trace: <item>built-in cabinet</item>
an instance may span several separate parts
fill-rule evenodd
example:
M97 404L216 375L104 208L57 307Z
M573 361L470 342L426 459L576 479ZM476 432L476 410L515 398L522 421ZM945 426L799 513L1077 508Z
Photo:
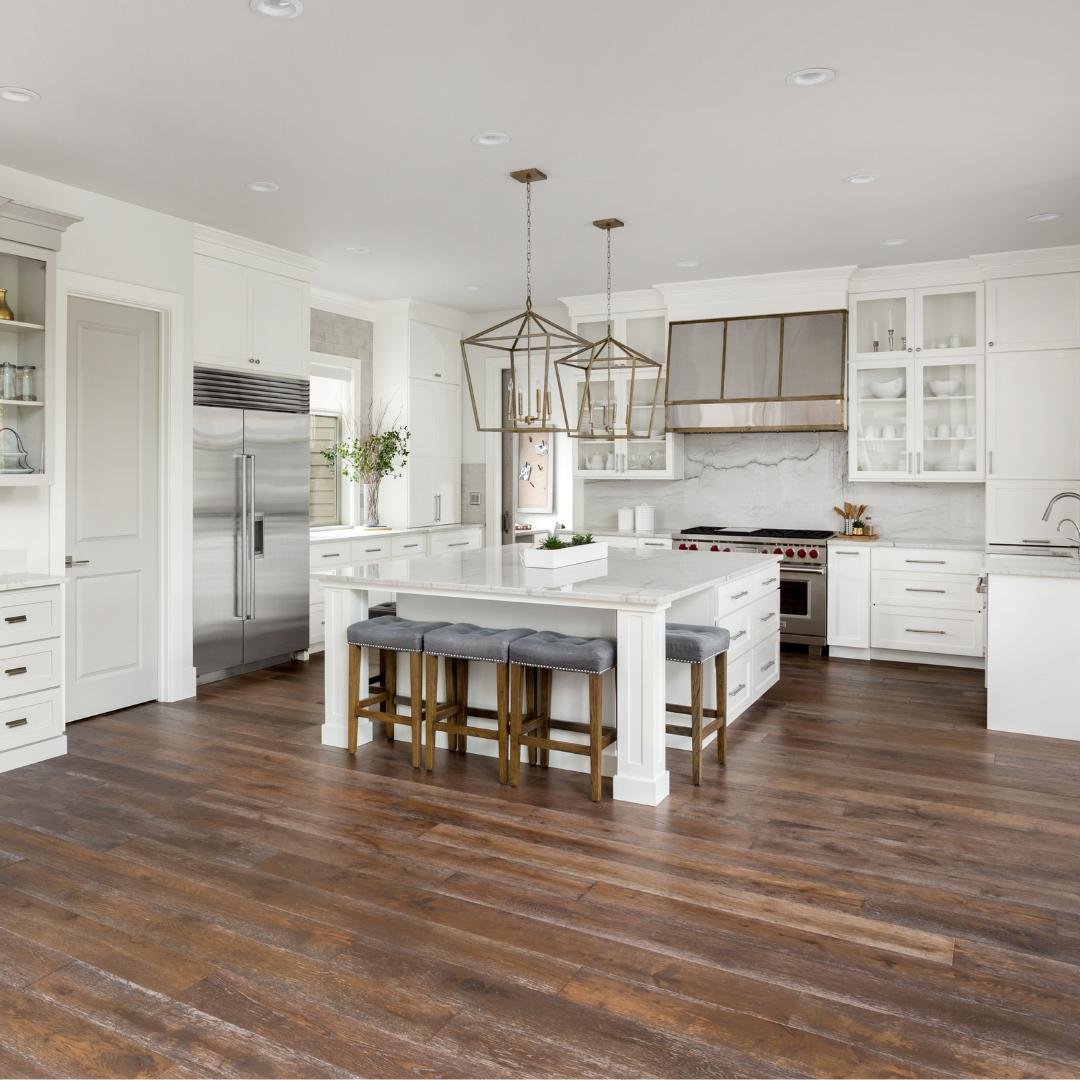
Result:
M870 645L870 550L866 543L854 542L846 546L829 546L827 606L827 640L829 645L857 649L867 649Z
M1080 348L1080 271L990 279L987 284L987 348L989 352L1011 352L1031 350Z
M981 284L962 284L855 294L853 299L850 323L850 355L854 358L897 359L904 356L947 358L982 354L984 335L983 288Z

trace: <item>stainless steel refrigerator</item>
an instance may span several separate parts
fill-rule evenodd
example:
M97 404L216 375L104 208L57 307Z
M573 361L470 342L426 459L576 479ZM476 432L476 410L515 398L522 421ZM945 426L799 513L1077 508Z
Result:
M307 649L309 636L309 387L307 381L196 368L194 392L194 660L200 683L279 662Z

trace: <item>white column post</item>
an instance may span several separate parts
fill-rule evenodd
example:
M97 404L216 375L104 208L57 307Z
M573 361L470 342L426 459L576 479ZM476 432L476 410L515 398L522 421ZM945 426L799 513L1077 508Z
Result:
M348 744L348 649L346 633L349 624L368 618L368 594L366 590L329 586L324 588L326 609L325 648L325 718L321 733L322 744L345 748ZM357 744L369 742L372 738L372 724L368 721L360 720ZM361 694L367 685L367 653L365 650L360 673Z
M656 806L669 794L669 774L666 768L666 651L665 647L666 613L664 609L648 611L618 610L617 615L617 691L618 763L613 785L614 799Z

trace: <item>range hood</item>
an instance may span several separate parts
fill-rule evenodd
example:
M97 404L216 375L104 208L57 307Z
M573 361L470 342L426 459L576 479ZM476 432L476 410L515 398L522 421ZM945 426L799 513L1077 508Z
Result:
M667 430L687 432L832 431L845 429L845 386L847 310L834 310L672 322L669 327L666 401Z

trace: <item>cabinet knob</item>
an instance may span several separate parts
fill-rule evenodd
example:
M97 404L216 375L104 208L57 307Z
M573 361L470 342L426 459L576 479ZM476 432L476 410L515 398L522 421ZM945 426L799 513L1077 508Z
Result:
M921 352L922 351L921 347L915 347L915 351L917 352Z
M993 347L995 343L993 341L989 341L988 343L988 347Z
M912 347L908 347L907 351L910 355L914 351Z

